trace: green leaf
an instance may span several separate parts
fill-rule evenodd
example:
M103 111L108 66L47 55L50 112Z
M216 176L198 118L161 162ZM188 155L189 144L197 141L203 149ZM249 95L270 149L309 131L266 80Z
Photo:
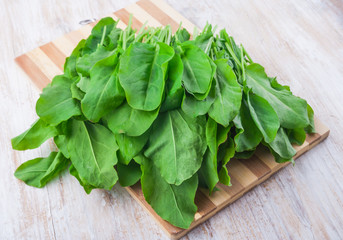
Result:
M314 117L314 112L311 106L308 103L307 108L307 109L309 121L310 122L308 126L306 127L305 128L306 133L314 133L316 132L315 128Z
M276 156L276 161L280 162L279 158L284 159L288 161L296 154L296 150L293 148L285 131L283 128L280 128L277 133L276 137L275 138L272 142L265 144L272 150L273 155ZM280 161L283 162L285 161Z
M78 180L80 184L84 189L87 194L90 194L91 191L97 187L95 187L87 183L87 181L85 179L81 178L75 167L72 164L69 169L70 174L73 176Z
M115 134L115 137L117 142L119 146L119 151L118 153L120 157L119 158L119 162L126 165L136 156L140 153L147 142L149 138L149 131L146 132L140 136L132 137L125 134Z
M267 100L276 112L279 118L281 126L287 128L291 129L296 128L305 127L309 125L309 119L307 113L307 105L306 101L300 98L293 95L287 91L279 91L271 87L270 82L265 72L263 67L259 65L254 63L246 67L246 83L248 87L252 89L252 92L262 97Z
M135 161L131 161L128 165L126 165L119 163L117 165L117 169L119 180L120 185L123 187L131 186L138 182L140 180L142 173L141 169L139 163L138 165Z
M217 124L214 120L209 117L209 118L206 125L206 140L208 148L207 149L204 155L203 159L202 164L198 172L199 178L200 179L205 183L209 190L210 194L211 194L214 188L219 180L217 170L217 151L218 147L217 138Z
M107 17L102 19L93 27L91 34L87 39L82 53L85 55L94 52L97 48L100 43L103 36L104 35L106 40L107 40L107 36L112 38L107 41L113 42L113 41L117 40L118 37L113 33L118 28L115 28L117 24L111 17ZM105 40L106 44L105 44L108 49L107 45L110 45L113 50L114 46L113 43L109 43ZM103 32L106 31L105 33Z
M96 50L97 51L92 52L88 54L83 55L82 57L78 58L76 65L77 72L83 76L84 77L88 77L90 76L90 72L93 67L97 62L110 56L115 55L115 51L108 51L105 47L101 46L98 46Z
M48 139L57 135L58 133L57 129L55 127L51 126L50 126L45 122L40 119L39 119L33 124L32 124L31 128L27 130L21 134L11 140L12 146L13 149L18 150L22 150L33 149L38 147L44 142Z
M286 132L289 139L291 143L294 143L298 145L301 145L305 142L306 138L306 132L303 128L300 128L296 129L286 129Z
M162 104L160 112L161 111L162 112L170 110L173 110L180 107L185 92L182 86L183 66L180 55L179 54L175 54L173 58L170 61L168 65L168 77L166 83L165 90L166 94L164 102Z
M152 159L157 167L160 171L163 178L169 183L179 185L184 181L194 175L201 166L202 158L206 149L206 143L205 128L206 122L205 117L190 118L179 109L161 113L152 126L151 133L147 147L144 153L148 158Z
M204 28L201 34L196 37L195 41L194 41L196 45L200 48L208 55L211 49L211 45L213 41L213 38L212 25L207 24Z
M85 93L87 92L90 84L90 78L88 77L84 77L80 76L80 80L76 83L76 85L79 89Z
M236 151L239 152L254 150L261 141L263 137L259 130L258 129L251 116L247 105L247 103L243 98L240 111L233 121L236 128L236 136L234 137L234 141L236 145Z
M116 182L118 178L114 166L117 162L116 152L118 149L114 136L108 129L101 125L97 124L92 124L85 122L72 119L69 123L70 125L70 132L68 136L68 151L70 154L71 161L82 179L84 179L91 185L98 188L102 188L110 190Z
M194 202L196 192L198 184L198 179L196 174L178 186L167 183L160 174L157 167L154 165L152 160L145 158L142 167L142 171L143 173L141 181L142 189L145 199L152 207L160 217L174 225L181 228L188 228L193 221L197 208Z
M278 116L271 105L263 98L248 91L247 95L247 101L251 116L258 129L259 129L263 136L266 143L268 143L274 140L275 137L280 126L280 124Z
M252 151L237 152L235 153L234 158L239 159L248 159L253 156L253 155L255 152L255 150L250 150Z
M81 102L81 107L84 114L90 121L94 122L98 122L100 118L109 112L117 107L122 103L125 98L124 92L121 86L120 86L116 68L118 61L117 55L113 55L97 62L94 66L90 71L90 83L86 93L84 97Z
M130 45L130 46L123 54L120 59L119 76L120 83L124 89L127 101L130 106L135 109L147 111L151 111L157 109L161 103L165 84L165 77L168 63L172 58L174 54L174 50L169 46L163 43L158 43L154 46L149 44L136 42Z
M39 188L43 187L50 181L54 178L70 164L69 160L64 157L61 153L57 152L51 152L49 156L45 158L38 158L31 160L27 161L17 168L16 172L14 173L15 177L23 181L28 185Z
M228 138L228 133L230 132L230 128L231 129L233 124L231 124L227 127L225 127L221 125L218 125L217 130L217 147L218 147L222 144L226 142Z
M197 100L193 95L186 93L184 95L181 107L184 112L188 115L192 117L196 117L198 116L205 115L209 110L211 106L215 100L215 83L213 80L210 92L204 100Z
M156 118L159 112L159 108L153 111L148 112L146 111L136 110L132 108L125 102L120 106L116 109L110 112L102 118L108 127L113 133L118 134L124 133L128 136L139 136L148 130Z
M54 137L54 142L59 150L65 157L69 159L70 157L70 156L67 146L67 137L64 135L59 135Z
M231 185L230 179L231 179L229 175L228 176L228 171L226 167L227 164L230 160L235 154L235 149L234 140L233 142L232 138L228 137L227 141L223 144L219 146L218 153L218 162L221 162L221 168L220 168L218 176L219 176L219 181L223 184L229 186Z
M212 66L210 61L212 61L200 48L194 45L189 42L182 43L182 48L183 52L181 56L184 67L183 76L183 82L184 86L187 91L195 96L198 100L202 100L206 98L206 93L208 93L210 89L213 76L212 72L213 72Z
M189 40L190 39L190 35L188 31L186 29L182 28L183 29L178 29L175 34L175 35L179 41L180 43L181 41L181 43Z
M74 81L71 85L71 90L72 98L76 99L80 101L82 100L85 94L85 92L84 92L77 86L80 80L80 78L77 79L79 80Z
M67 58L66 59L64 66L64 74L65 76L70 78L77 77L78 75L76 68L76 64L77 60L81 55L81 53L86 42L84 39L82 39L75 48L72 52L72 54Z
M217 68L214 80L216 82L215 87L215 99L209 110L209 115L218 123L226 127L233 119L237 115L239 111L242 97L241 88L237 82L236 77L231 67L227 63L226 59L221 59L215 61Z
M218 183L219 179L217 171L217 162L216 155L213 154L208 148L205 153L203 159L202 164L198 172L199 178L201 178L204 183L209 190L209 194L211 194L217 183Z
M76 116L81 114L79 103L77 100L72 98L71 90L70 89L72 82L70 79L62 75L58 75L53 79L51 84L44 88L36 104L36 111L39 117L44 121L49 124L53 126L57 125L63 121L67 120L73 116Z

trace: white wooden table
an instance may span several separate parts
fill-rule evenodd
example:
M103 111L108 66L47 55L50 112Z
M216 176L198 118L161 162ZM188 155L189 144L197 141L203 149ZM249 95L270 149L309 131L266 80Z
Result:
M343 233L343 37L343 4L341 0L321 1L241 0L212 1L168 0L169 4L201 28L208 21L221 27L226 27L236 40L243 44L255 61L262 64L270 75L277 75L281 82L290 85L294 93L308 100L317 115L332 131L327 140L297 160L296 165L287 167L188 234L184 239L343 239ZM48 143L36 150L21 152L11 150L10 139L25 130L36 118L34 109L39 92L29 79L14 63L14 57L78 28L78 21L92 17L99 18L134 1L90 1L72 0L62 1L42 0L0 0L0 20L1 24L0 45L0 188L0 239L166 239L165 235L142 208L118 185L111 191L95 190L87 196L77 181L66 173L43 189L30 188L13 177L14 170L25 160L47 155L51 147Z

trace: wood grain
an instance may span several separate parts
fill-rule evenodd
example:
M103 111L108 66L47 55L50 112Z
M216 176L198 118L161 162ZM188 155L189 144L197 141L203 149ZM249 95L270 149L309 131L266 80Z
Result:
M343 151L343 108L339 101L343 89L341 64L343 52L342 19L340 4L336 2L289 1L285 2L266 0L257 2L251 1L200 1L195 4L189 0L167 2L198 26L203 26L207 20L227 29L238 41L243 43L254 59L262 64L271 75L278 75L282 82L290 85L294 93L309 100L317 115L332 131L329 139L301 157L294 166L288 166L279 173L246 194L188 234L185 239L280 239L342 239L343 211L342 169L341 158ZM107 16L110 9L114 11L126 6L128 1L118 1L114 3L66 1L67 8L55 5L53 1L38 1L32 2L2 3L0 13L2 22L8 23L0 37L0 42L3 47L0 69L1 117L1 140L0 191L0 239L76 239L162 239L167 238L124 190L117 186L111 191L96 191L87 197L76 181L66 174L43 189L34 189L24 185L13 177L13 170L25 160L48 154L50 147L47 143L39 149L26 152L15 152L10 149L9 139L25 130L35 120L34 105L39 93L11 59L80 27L76 24L84 18ZM63 54L68 55L75 45L76 37L71 34L65 42L59 41ZM229 194L239 196L243 191L243 187L235 183L235 188L219 187ZM224 203L226 198L215 198L216 206ZM265 165L272 167L272 161L262 160ZM266 180L268 174L258 180ZM311 141L314 146L319 141Z

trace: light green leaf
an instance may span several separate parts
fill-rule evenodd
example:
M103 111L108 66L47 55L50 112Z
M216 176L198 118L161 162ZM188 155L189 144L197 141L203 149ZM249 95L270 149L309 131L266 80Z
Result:
M71 90L70 89L72 82L70 79L62 75L57 75L53 80L51 84L44 88L36 104L36 111L39 117L44 121L49 124L53 126L57 125L63 121L67 120L73 116L76 116L81 114L79 103L76 99L72 98Z
M58 135L54 137L54 142L59 150L65 157L69 159L70 157L70 156L67 146L67 137L64 135Z
M87 194L90 194L91 191L97 187L95 187L87 183L87 181L85 179L81 178L75 167L72 164L69 169L70 174L73 176L78 180L80 184L84 189Z
M27 130L21 134L11 140L12 146L13 149L18 150L22 150L33 149L38 147L44 142L48 139L57 135L58 133L57 129L55 127L51 126L50 126L45 122L40 119L39 119L33 124L32 124L31 128Z
M69 165L69 160L64 157L62 153L56 152L51 152L49 156L45 158L38 158L31 160L27 161L17 168L16 172L14 173L15 177L23 181L28 185L39 188L43 187L50 181L55 177Z
M80 78L79 78L71 84L71 90L72 98L76 99L80 101L82 100L85 94L81 89L77 86L80 81Z
M102 46L97 46L97 49L93 52L88 53L78 58L76 65L77 72L83 76L84 77L88 77L90 76L90 72L93 67L97 62L110 56L115 55L115 50L113 51L107 51L109 50Z
M76 70L76 64L77 60L80 56L84 46L85 46L86 40L82 39L75 48L72 52L70 56L66 58L66 60L64 66L64 74L65 76L71 78L79 76Z

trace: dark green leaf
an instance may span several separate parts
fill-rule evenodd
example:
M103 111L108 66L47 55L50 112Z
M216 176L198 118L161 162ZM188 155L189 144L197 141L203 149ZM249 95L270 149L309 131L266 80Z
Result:
M149 111L157 109L161 103L165 84L165 77L168 63L172 58L174 54L174 50L169 46L163 43L158 43L154 46L149 44L136 42L138 43L131 44L129 48L125 51L120 60L119 75L120 84L121 84L125 91L127 101L130 106L135 109Z
M303 128L299 128L297 129L286 129L287 135L291 143L294 143L298 145L302 145L305 142L306 138L306 132Z
M217 60L214 62L217 66L216 75L215 73L214 81L216 82L215 87L215 99L209 110L209 116L215 120L220 124L227 127L229 124L238 113L239 111L242 97L241 88L237 82L236 77L231 67L227 63L225 59Z
M125 102L120 106L103 117L104 122L106 123L108 127L113 133L118 134L124 133L129 136L139 136L148 130L156 118L159 112L159 108L153 111L148 112L146 111L136 110L132 108Z
M120 105L125 98L124 92L122 88L119 83L116 67L118 62L118 58L116 55L112 55L97 62L91 70L90 73L90 83L87 91L81 103L82 110L84 114L90 121L94 122L98 122L102 116L103 116Z
M234 137L234 141L236 145L236 151L239 152L254 150L261 141L263 137L253 120L250 114L247 104L245 100L243 100L239 114L237 115L233 121L236 128L236 136Z
M269 143L269 142L273 141L275 137L280 126L280 124L278 116L271 105L263 98L257 95L253 94L249 91L246 96L247 96L247 101L251 116L258 129L259 129L264 138L265 142Z
M181 56L184 67L183 76L183 81L185 89L190 93L194 95L198 100L202 100L206 98L206 93L208 93L211 86L212 78L213 78L211 62L212 60L208 58L208 56L198 47L188 42L182 43L183 52Z
M135 162L136 161L132 161L127 165L126 165L119 163L117 165L117 169L119 180L120 185L123 187L131 186L138 182L141 177L142 173L141 170L140 165Z
M215 99L215 82L212 82L211 90L207 96L204 100L198 100L192 95L187 93L184 95L181 107L184 112L188 115L192 117L196 117L198 116L205 115L209 110Z
M200 168L203 155L205 153L206 147L205 125L206 125L205 117L190 118L179 109L161 113L153 124L147 148L144 153L148 158L152 159L157 167L160 171L163 178L169 183L179 185L184 181L190 178Z
M274 153L273 155L277 154L280 158L288 160L292 159L292 157L296 154L296 150L293 148L285 131L282 127L278 131L276 136L274 140L268 144L265 144L272 149Z
M182 228L188 228L193 221L197 208L194 202L195 195L198 185L198 179L196 174L178 186L167 183L160 174L157 167L153 163L153 161L145 158L142 167L143 174L141 179L142 189L145 199L149 203L159 216L176 226Z
M305 129L306 133L314 133L316 132L315 128L314 117L314 112L311 106L308 103L307 108L308 116L310 124L309 122L309 124Z
M294 96L288 91L279 91L271 87L270 82L265 72L263 67L259 65L254 63L246 67L246 83L248 87L252 89L252 92L266 99L276 112L279 118L281 126L287 128L291 129L296 128L305 127L309 125L309 121L307 113L307 105L306 101L298 97Z
M184 90L182 86L183 66L180 55L176 53L169 63L168 68L168 77L166 83L165 90L166 94L164 102L162 104L160 112L161 111L162 112L170 110L173 110L177 108L180 108L181 104L184 94Z
M140 136L132 137L128 136L125 134L115 134L115 137L117 142L119 146L119 151L118 153L120 157L119 158L119 162L126 165L136 156L139 154L147 142L149 137L149 131L146 132Z
M102 188L110 190L116 182L118 178L114 166L117 162L116 152L118 149L114 136L108 129L98 124L92 124L76 120L70 120L70 132L68 136L68 149L72 163L76 169L80 177L85 180L91 185L98 188Z

